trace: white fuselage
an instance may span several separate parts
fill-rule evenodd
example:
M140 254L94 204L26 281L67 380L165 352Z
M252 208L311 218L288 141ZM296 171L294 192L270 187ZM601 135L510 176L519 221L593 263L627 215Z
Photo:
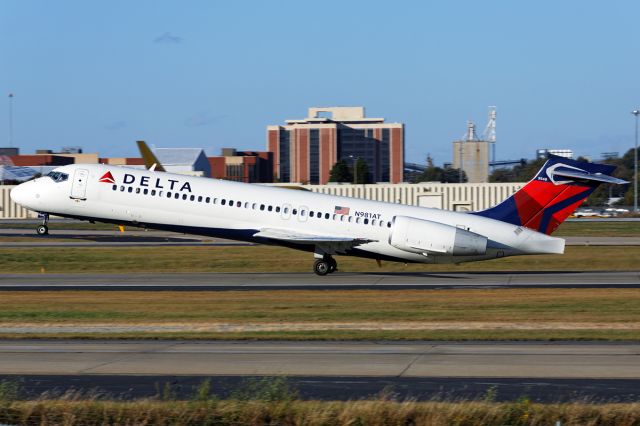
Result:
M11 196L17 202L32 210L59 216L126 224L255 242L284 245L290 247L313 251L313 245L262 239L253 235L264 229L274 229L296 233L361 239L369 241L349 250L344 254L409 262L444 263L491 259L499 257L523 254L562 253L565 241L518 226L476 215L321 194L304 191L158 172L117 166L76 164L60 167L55 170L69 175L66 181L57 182L46 176L20 185L13 190ZM456 227L488 238L486 254L471 256L458 256L447 254L409 252L390 245L395 217L409 217Z

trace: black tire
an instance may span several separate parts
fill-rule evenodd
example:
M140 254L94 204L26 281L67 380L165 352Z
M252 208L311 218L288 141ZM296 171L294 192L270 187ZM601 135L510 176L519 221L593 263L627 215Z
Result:
M337 262L332 258L331 258L328 260L329 264L329 273L333 273L337 271Z
M329 262L326 261L321 259L316 259L318 260L315 260L313 268L315 273L320 276L324 276L328 274L330 271L330 266Z
M40 235L47 235L48 233L48 226L46 225L39 225L36 230L37 234Z

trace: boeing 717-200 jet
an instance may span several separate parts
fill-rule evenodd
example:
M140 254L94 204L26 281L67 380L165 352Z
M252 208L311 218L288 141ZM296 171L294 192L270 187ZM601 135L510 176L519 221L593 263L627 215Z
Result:
M530 182L502 203L486 210L466 213L350 198L265 186L108 165L80 164L61 166L47 175L19 185L11 191L11 198L20 205L43 214L44 222L38 228L38 234L46 234L49 215L186 233L289 247L314 253L314 272L319 275L335 272L337 264L333 256L338 254L409 263L456 263L485 260L518 255L564 253L565 240L549 236L582 202L601 183L627 183L612 176L613 166L578 161L552 156Z

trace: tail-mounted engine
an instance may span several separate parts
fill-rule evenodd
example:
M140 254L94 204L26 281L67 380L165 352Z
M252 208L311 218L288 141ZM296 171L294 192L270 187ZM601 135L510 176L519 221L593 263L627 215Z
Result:
M401 250L410 252L424 254L463 256L474 255L485 255L487 245L487 237L456 227L436 222L401 216L395 216L393 222L393 228L389 240L389 244Z

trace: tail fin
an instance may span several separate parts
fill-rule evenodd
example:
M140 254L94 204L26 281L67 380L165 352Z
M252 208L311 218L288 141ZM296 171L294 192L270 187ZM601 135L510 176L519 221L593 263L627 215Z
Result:
M512 196L496 206L486 210L472 213L477 215L491 218L529 228L550 235L601 183L609 183L622 184L627 182L610 176L616 166L576 161L557 156L549 155L549 158L534 178Z

